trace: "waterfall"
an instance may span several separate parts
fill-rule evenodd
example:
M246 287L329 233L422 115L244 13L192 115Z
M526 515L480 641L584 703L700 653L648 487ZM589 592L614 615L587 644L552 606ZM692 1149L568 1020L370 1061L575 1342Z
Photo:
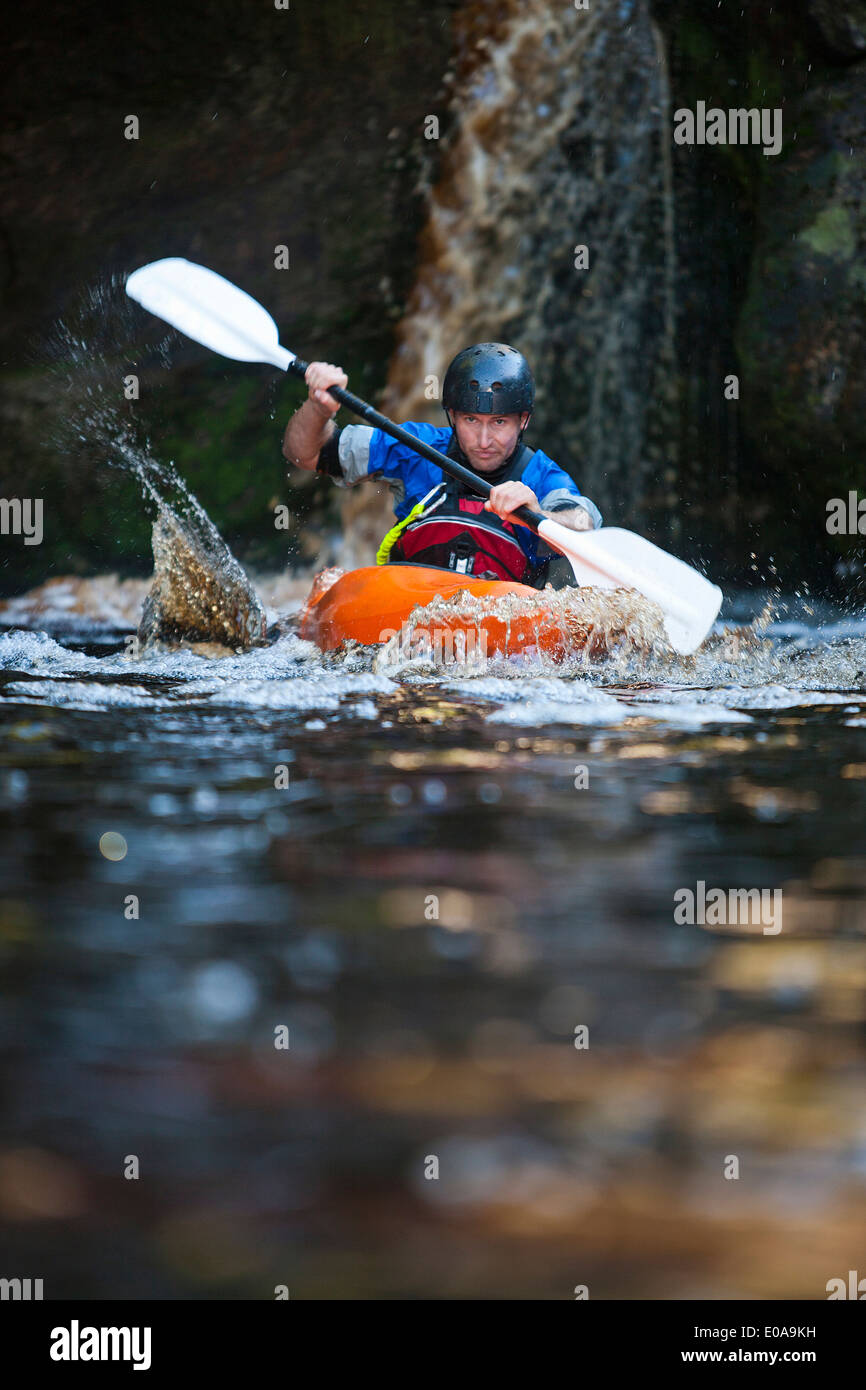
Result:
M645 508L670 506L677 464L667 445L677 392L674 323L675 272L670 117L664 46L646 0L589 0L588 10L546 0L472 1L455 15L456 49L450 84L452 126L420 239L417 278L399 328L382 408L393 418L445 422L438 399L429 399L431 377L440 384L452 355L475 340L509 341L528 356L538 383L538 403L527 439L554 457L601 506L608 522L634 523ZM346 499L356 552L384 527L383 499L369 496ZM588 247L588 269L576 269L578 245Z

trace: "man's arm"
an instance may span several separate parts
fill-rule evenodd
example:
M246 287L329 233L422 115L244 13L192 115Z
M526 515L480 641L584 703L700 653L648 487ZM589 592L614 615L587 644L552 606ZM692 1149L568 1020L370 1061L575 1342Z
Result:
M330 363L314 362L309 364L304 377L308 386L308 398L289 420L284 435L282 450L288 461L307 471L316 471L320 450L335 431L333 419L340 408L339 403L329 393L329 386L347 387L348 378L341 368Z

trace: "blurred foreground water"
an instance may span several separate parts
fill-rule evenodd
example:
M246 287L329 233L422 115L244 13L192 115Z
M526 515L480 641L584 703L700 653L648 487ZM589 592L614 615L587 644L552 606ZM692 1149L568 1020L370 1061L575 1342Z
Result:
M100 617L75 615L61 585L39 611L11 600L0 640L0 803L2 807L0 1244L3 1276L42 1277L49 1297L267 1298L283 1283L293 1297L565 1298L584 1283L592 1298L824 1298L826 1281L863 1267L866 1229L866 622L791 600L761 638L715 638L695 660L636 656L558 671L496 665L478 674L374 663L368 651L326 659L288 630L275 645L218 660L190 651L124 654L142 592L102 579ZM696 885L783 890L783 927L677 925L674 893ZM756 616L762 601L744 596L731 610L740 622Z

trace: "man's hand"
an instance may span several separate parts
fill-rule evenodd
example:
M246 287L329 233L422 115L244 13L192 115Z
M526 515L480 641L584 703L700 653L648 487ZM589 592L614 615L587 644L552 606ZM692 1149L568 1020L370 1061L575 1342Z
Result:
M537 511L541 508L535 493L525 484L515 481L510 481L493 486L489 497L485 504L485 509L493 512L503 520L526 526L518 517L510 515L517 507L528 506Z
M307 366L305 377L308 387L308 397L294 414L288 423L283 439L283 454L292 463L306 471L315 471L322 446L334 434L336 427L332 422L340 407L339 402L330 395L328 388L332 386L346 387L348 378L341 368L331 363L313 362Z
M532 490L520 482L513 481L494 486L484 508L492 511L502 519L511 523L526 526L525 522L510 514L516 508L525 505L530 507L548 519L553 520L569 529L577 531L593 530L592 518L584 507L578 506L553 512L541 511L540 503Z
M330 395L328 388L335 386L345 388L348 384L348 377L342 369L334 364L321 362L311 362L307 368L305 377L308 387L308 398L319 408L322 413L330 418L336 415L340 408L339 402Z

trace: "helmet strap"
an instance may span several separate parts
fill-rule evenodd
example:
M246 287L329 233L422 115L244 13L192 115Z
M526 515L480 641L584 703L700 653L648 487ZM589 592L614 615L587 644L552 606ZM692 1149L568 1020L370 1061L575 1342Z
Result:
M448 410L442 407L451 429L451 438L445 452L448 453L453 443L457 457L457 461L464 461L467 466L469 461L462 448L456 429L455 424Z
M521 416L524 413L528 413L529 418L527 420L526 425L521 427L519 431L515 448L515 452L522 445L524 433L531 423L532 411L528 412L521 412Z

